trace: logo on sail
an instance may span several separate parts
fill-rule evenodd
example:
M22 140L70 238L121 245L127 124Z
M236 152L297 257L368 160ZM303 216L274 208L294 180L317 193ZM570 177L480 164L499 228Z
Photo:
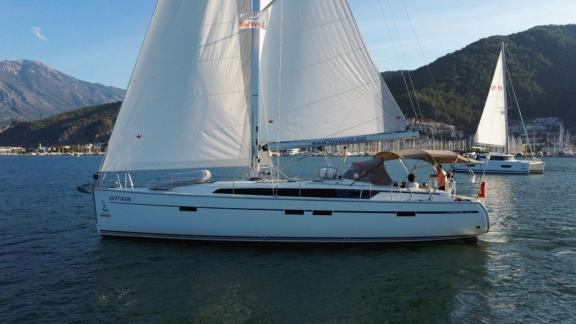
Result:
M501 85L492 85L490 89L490 91L495 91L502 92L503 90L503 86Z
M265 23L267 16L267 12L251 12L245 13L240 15L239 29L266 29Z
M366 136L354 136L350 137L341 138L329 139L321 139L313 141L312 142L312 146L322 146L337 145L350 144L367 141Z

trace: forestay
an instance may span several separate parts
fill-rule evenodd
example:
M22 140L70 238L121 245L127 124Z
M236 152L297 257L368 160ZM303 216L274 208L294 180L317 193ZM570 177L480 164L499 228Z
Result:
M504 50L503 48L500 53L488 95L478 127L477 131L474 138L475 143L488 145L501 146L506 146L507 130L506 111L507 107L506 96L505 75Z
M268 18L260 66L260 143L266 143L334 138L389 132L398 132L406 129L407 123L397 104L370 57L356 25L346 0L284 1L280 0L273 3L265 14Z
M250 31L239 31L239 13L250 11L249 0L159 0L130 82L125 99L116 122L109 144L108 151L101 170L108 171L210 167L247 166L250 162L250 121L250 64L251 48Z

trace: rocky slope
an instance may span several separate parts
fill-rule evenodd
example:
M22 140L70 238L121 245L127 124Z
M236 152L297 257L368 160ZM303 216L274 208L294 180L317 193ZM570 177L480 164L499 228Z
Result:
M0 61L0 123L10 119L25 120L34 120L83 107L98 105L122 100L125 92L124 90L79 80L55 70L40 62L24 60L16 61Z

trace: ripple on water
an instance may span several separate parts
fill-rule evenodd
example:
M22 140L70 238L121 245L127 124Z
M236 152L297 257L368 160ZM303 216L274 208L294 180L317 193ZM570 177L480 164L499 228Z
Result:
M517 177L487 176L488 190L487 205L490 212L491 232L481 236L478 245L448 243L356 248L235 246L154 241L100 240L95 232L90 196L75 193L76 184L89 182L100 161L99 157L27 157L1 158L0 195L8 204L0 204L0 316L6 322L124 322L135 321L158 322L376 322L573 322L576 318L576 216L574 210L576 179L561 172L549 172L545 176ZM576 160L551 159L546 161L549 168L576 172ZM466 177L458 174L462 194L474 191ZM315 173L324 159L304 161Z

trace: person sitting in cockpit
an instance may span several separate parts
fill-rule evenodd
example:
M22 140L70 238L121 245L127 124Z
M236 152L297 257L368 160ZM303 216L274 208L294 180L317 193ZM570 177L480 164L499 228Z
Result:
M410 173L407 177L408 181L406 184L406 188L409 189L417 189L419 188L419 184L415 181L415 175L412 173Z

